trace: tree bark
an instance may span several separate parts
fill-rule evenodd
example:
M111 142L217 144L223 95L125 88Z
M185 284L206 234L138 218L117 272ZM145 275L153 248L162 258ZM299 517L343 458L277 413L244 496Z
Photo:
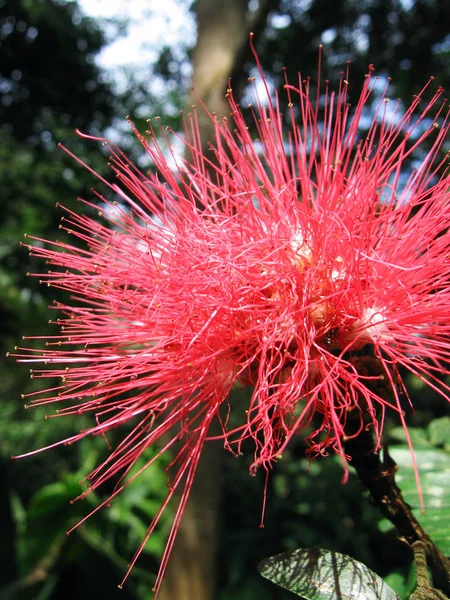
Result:
M174 546L158 596L158 600L216 600L218 596L216 592L216 565L217 545L220 524L219 513L221 490L221 472L222 456L224 451L221 442L207 442L200 460L192 489L183 516Z
M198 37L196 46L193 52L193 65L192 86L193 90L189 95L187 105L189 111L193 105L198 105L197 98L200 98L210 112L216 113L219 117L228 115L230 111L228 102L225 96L228 80L232 74L242 74L241 64L245 49L248 44L250 32L255 29L259 32L262 23L266 21L268 8L268 0L260 0L257 9L252 12L248 11L247 0L198 0L196 4L196 11L198 31ZM197 114L204 148L214 137L214 124L204 110L198 109Z
M206 443L198 468L195 479L161 588L157 600L216 600L217 549L220 523L219 514L223 449L220 443ZM199 97L209 111L221 116L228 115L230 111L225 95L229 76L238 70L238 63L253 28L266 18L267 0L260 0L258 10L248 14L247 0L198 0L196 4L198 31L197 44L193 53L193 67L192 86L195 91L190 93L187 104L188 113L192 110L192 105L197 105ZM214 142L214 123L202 108L198 106L197 113L203 148L206 152L208 142Z

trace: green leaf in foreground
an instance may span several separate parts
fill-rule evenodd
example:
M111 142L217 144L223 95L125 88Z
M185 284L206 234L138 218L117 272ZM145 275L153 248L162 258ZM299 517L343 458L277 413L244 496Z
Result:
M415 516L434 542L444 554L450 555L450 454L440 449L418 449L415 453L425 505L425 514L420 513L417 486L410 449L406 447L390 447L390 454L397 464L399 469L396 475L396 479L406 502L412 506Z
M348 556L336 552L323 549L310 548L308 549L299 549L274 556L262 561L258 567L261 575L282 587L308 600L399 600L398 595L377 575L363 564Z

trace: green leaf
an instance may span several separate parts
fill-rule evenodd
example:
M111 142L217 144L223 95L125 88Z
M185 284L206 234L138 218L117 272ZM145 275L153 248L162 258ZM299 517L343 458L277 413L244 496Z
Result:
M430 445L429 437L425 429L416 427L417 428L411 427L407 429L412 443L415 448L422 447L429 447ZM389 438L396 442L406 443L406 436L405 431L403 427L393 427L389 432Z
M416 576L416 568L414 562L411 562L409 570L406 575L395 571L390 573L384 577L385 582L403 599L408 599L416 588L417 581Z
M56 511L62 511L66 513L73 513L70 502L84 490L77 480L74 475L67 475L61 481L49 484L39 490L32 496L28 509L28 519L40 519L52 514L56 514Z
M407 447L392 447L389 452L399 467L396 479L406 502L412 506L415 516L426 531L446 556L450 554L450 529L447 525L450 521L450 455L445 451L438 449L419 449L415 451L415 455L424 499L425 509L425 514L420 512L418 493L411 453Z
M399 600L398 595L377 575L363 564L348 556L336 552L323 549L309 548L311 549L299 549L274 556L262 561L258 567L261 574L268 579L286 589L308 600Z
M405 588L405 578L403 574L394 571L385 576L384 580L400 597L404 598L406 597Z
M67 486L62 482L57 482L48 485L42 488L32 497L28 511L28 517L34 519L39 519L52 513L57 509L68 506L71 497L68 494Z
M444 447L450 443L450 417L444 417L431 421L428 427L428 433L431 444L435 446L444 446Z

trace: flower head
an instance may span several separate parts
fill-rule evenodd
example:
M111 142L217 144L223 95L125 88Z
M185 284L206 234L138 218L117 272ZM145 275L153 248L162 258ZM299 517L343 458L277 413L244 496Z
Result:
M96 192L97 202L82 200L87 209L79 214L65 209L61 227L77 241L30 244L31 255L45 259L51 271L38 275L44 283L71 293L68 303L56 303L60 333L48 340L45 350L18 349L19 361L35 363L34 376L60 379L60 386L32 395L31 404L55 404L58 416L93 413L94 426L70 439L76 440L130 423L134 426L90 477L88 493L113 476L120 479L110 501L130 482L129 470L148 447L164 439L160 453L177 447L168 494L136 555L134 562L175 491L184 486L156 584L158 589L211 423L218 420L226 448L239 453L243 440L253 439L255 451L252 469L271 466L291 439L307 428L310 457L332 451L339 453L346 465L344 441L371 425L379 447L386 408L394 411L405 426L401 366L418 376L446 397L449 390L439 381L450 357L450 177L439 154L449 127L440 88L425 102L426 86L405 111L399 102L388 103L387 88L378 93L371 66L354 110L347 104L348 76L342 75L337 93L327 83L313 94L309 80L285 86L289 102L286 114L267 95L252 108L258 139L254 140L240 109L229 90L231 116L215 121L216 135L209 158L202 151L194 113L186 118L185 158L178 157L167 136L169 152L163 152L152 129L145 136L135 131L150 160L152 170L144 175L110 142L111 165L119 183L102 182L111 194L107 197ZM233 387L249 385L254 389L247 407L235 406L227 400ZM230 425L229 412L243 415L239 425ZM374 108L375 115L368 121L367 107ZM426 139L431 149L422 151Z

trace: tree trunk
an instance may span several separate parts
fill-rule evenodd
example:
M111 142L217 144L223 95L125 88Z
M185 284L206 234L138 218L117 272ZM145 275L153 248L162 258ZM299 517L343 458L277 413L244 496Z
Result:
M197 0L196 9L198 32L197 44L193 52L193 67L192 86L194 91L189 96L187 106L189 111L192 105L198 104L197 98L200 98L210 112L214 112L219 116L228 115L230 111L227 99L225 97L228 79L232 74L242 75L241 63L247 47L250 32L254 30L259 32L262 24L266 20L268 8L268 0L260 0L257 9L249 13L246 0ZM204 148L214 137L214 127L211 119L198 107L197 114Z
M189 497L157 600L216 600L218 596L216 592L216 565L217 543L220 523L219 518L220 493L221 489L221 467L224 450L220 442L206 442L198 467L194 484Z
M221 442L206 443L195 479L159 594L157 600L216 600L218 596L216 585L217 545L219 534L219 517L222 459L224 452ZM193 53L193 69L192 86L196 90L189 95L187 107L188 111L201 99L209 111L221 116L229 114L229 106L225 96L228 78L237 68L237 63L248 40L249 33L258 20L265 18L265 0L261 0L257 11L247 17L247 0L198 0L196 4L198 31L197 44ZM198 105L197 113L203 146L206 150L208 141L214 141L214 125L206 113Z

